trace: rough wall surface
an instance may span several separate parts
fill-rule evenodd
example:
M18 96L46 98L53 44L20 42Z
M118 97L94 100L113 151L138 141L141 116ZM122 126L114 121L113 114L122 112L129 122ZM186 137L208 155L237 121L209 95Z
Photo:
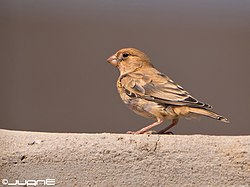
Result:
M181 135L141 135L113 134L105 133L101 134L51 133L29 132L0 130L0 173L1 181L0 185L7 186L2 184L2 179L7 179L9 183L18 180L56 179L56 186L152 186L250 186L250 136L227 136Z

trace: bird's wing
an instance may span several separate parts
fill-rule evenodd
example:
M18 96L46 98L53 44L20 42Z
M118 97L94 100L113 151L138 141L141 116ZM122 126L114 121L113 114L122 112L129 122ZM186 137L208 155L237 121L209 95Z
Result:
M131 73L121 77L120 81L122 86L124 90L128 95L142 98L147 100L154 101L160 104L167 105L188 106L209 109L213 109L210 105L200 102L192 96L180 86L172 81L172 80L163 74L158 72L153 74L137 73Z

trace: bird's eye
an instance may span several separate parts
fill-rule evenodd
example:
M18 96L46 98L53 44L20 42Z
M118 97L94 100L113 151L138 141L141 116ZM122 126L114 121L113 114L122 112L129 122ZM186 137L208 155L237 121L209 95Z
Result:
M129 54L127 53L123 53L122 57L123 56L125 58L129 56Z

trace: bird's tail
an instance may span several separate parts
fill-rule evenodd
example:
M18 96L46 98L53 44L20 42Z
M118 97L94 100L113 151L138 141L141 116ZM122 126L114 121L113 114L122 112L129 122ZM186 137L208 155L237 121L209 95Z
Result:
M199 108L191 108L190 106L189 111L190 112L196 114L204 115L211 118L227 123L229 123L229 120L222 116L216 113L205 109Z

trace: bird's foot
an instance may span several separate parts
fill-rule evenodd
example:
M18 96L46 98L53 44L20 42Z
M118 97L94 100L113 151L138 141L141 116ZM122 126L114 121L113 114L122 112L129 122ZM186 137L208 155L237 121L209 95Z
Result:
M143 133L144 134L157 134L157 132L153 130L150 130Z
M125 132L128 134L136 134L136 132L130 131Z
M152 130L148 131L143 131L145 132L141 131L132 132L134 131L128 131L127 134L157 134L157 132Z
M170 135L174 135L174 133L170 131L165 131L167 132L163 131L160 131L156 134L163 134Z

